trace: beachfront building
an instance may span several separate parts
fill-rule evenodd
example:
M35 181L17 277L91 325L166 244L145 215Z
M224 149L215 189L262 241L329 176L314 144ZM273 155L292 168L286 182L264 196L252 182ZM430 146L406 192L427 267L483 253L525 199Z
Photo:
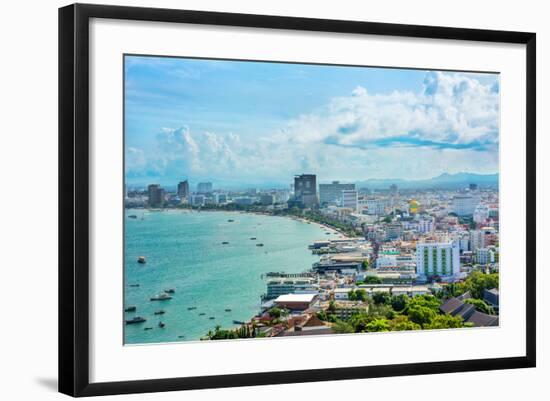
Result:
M179 182L177 188L177 193L178 197L183 198L188 198L190 193L189 189L189 185L188 180L184 180L186 181Z
M453 280L459 278L460 274L460 251L458 241L449 240L444 242L423 242L417 243L416 250L417 276L425 278L435 276L439 276L443 278Z
M319 292L319 287L315 279L299 278L301 279L284 279L270 280L267 284L267 288L266 299L274 299L282 295L289 294L315 294Z
M341 190L341 195L340 206L344 208L348 208L354 210L352 211L357 211L358 203L358 194L356 190L343 190L342 192Z
M165 198L165 190L157 184L152 184L148 186L148 207L153 208L161 208L164 206Z
M334 205L338 205L342 197L342 191L355 191L355 184L345 183L341 183L338 181L334 181L329 184L319 184L319 199L321 206Z
M205 197L206 196L202 195L195 194L190 197L191 205L196 206L204 206L205 202Z
M274 301L274 305L280 308L288 309L293 311L298 310L304 310L308 309L314 305L318 300L318 294L287 294L277 297Z
M211 182L199 182L197 186L197 192L200 194L207 194L212 192L213 188L213 186Z
M294 199L297 204L302 207L307 208L312 208L318 206L319 203L317 195L316 175L312 174L303 174L301 175L296 175L294 178Z

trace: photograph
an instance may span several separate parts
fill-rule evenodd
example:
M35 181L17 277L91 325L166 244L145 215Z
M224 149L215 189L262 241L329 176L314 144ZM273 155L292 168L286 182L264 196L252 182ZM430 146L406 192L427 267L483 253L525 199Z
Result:
M499 170L500 76L496 72L435 70L373 66L216 59L124 54L124 302L123 319L124 345L199 341L257 339L329 335L453 329L468 330L499 326Z

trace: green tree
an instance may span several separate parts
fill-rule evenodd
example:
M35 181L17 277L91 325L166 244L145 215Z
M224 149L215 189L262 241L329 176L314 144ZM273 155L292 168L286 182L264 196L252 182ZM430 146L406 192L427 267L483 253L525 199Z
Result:
M367 300L367 294L365 290L363 289L358 289L355 291L356 299L356 300L364 302Z
M369 264L368 260L364 260L362 263L362 268L366 270L367 268L368 270Z
M499 288L499 277L498 273L486 274L476 271L478 272L472 272L465 282L465 286L466 290L469 290L473 298L482 299L483 297L483 290L486 289Z
M407 295L403 294L398 294L400 295L392 296L391 299L391 305L393 309L397 312L403 311L407 306L409 302L409 298Z
M407 313L409 318L412 322L416 323L424 327L426 325L432 322L432 321L436 316L437 314L432 308L416 304L409 307Z
M389 331L390 327L388 321L385 319L375 319L366 325L366 331L369 332L380 332Z
M277 307L274 307L268 310L268 312L269 316L273 318L277 319L281 317L282 313L281 309Z
M354 332L360 333L361 332L365 332L367 329L367 325L376 318L366 313L357 313L359 314L352 315L348 322L353 328Z
M424 327L424 329L440 329L457 328L464 327L462 318L459 316L452 316L447 314L445 315L439 315L434 317L431 322L427 323Z
M375 304L379 305L380 304L390 304L391 295L387 292L375 292L372 296L372 298Z
M496 314L495 313L494 309L484 301L479 299L471 298L472 299L467 299L463 302L468 303L474 305L475 309L480 312L492 315Z
M382 280L379 277L375 276L366 276L364 280L364 283L369 284L382 284Z
M401 315L396 317L388 323L390 323L390 329L393 331L400 331L419 330L423 328L418 324L411 321L410 320L407 315Z
M334 323L332 327L335 332L339 334L348 333L353 333L354 329L352 325L346 322L339 320Z
M385 223L391 223L392 219L392 217L390 216L386 216L382 221Z
M436 297L430 294L425 294L423 295L417 295L410 299L408 304L408 308L415 306L421 306L429 308L436 312L439 312L439 308L442 302Z

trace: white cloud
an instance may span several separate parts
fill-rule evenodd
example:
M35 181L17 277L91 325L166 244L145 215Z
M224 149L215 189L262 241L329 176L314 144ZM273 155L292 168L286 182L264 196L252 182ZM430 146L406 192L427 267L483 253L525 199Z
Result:
M157 136L157 147L146 151L130 148L127 152L127 167L136 177L150 175L207 178L214 180L255 182L259 180L274 182L290 182L294 173L315 172L321 181L336 179L349 180L361 180L371 178L397 178L416 179L432 177L443 172L452 173L462 171L492 173L498 169L498 142L499 96L493 85L482 85L479 81L464 74L430 72L426 76L422 90L418 93L394 91L388 94L370 94L366 88L358 87L347 97L335 98L320 111L303 115L291 121L278 133L262 133L256 137L242 137L237 134L201 133L193 132L187 127L163 129Z

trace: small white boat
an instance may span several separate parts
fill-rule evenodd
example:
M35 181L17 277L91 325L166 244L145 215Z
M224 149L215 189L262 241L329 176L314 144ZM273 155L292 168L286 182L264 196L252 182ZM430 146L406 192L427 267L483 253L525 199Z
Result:
M156 295L150 298L151 301L159 301L172 299L172 297L166 293L163 293Z

